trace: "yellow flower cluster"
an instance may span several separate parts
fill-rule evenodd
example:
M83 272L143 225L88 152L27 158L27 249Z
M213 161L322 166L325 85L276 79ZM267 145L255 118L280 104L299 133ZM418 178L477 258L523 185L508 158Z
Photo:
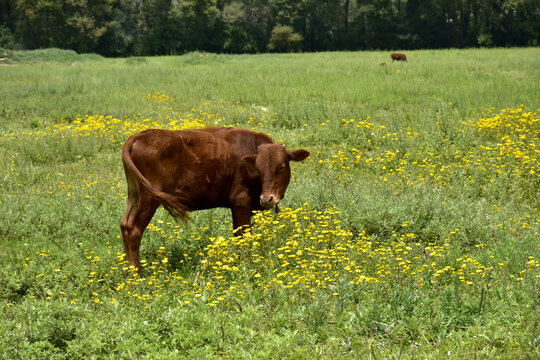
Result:
M537 187L540 181L540 151L538 142L540 130L540 110L532 113L523 107L504 109L495 114L493 108L484 112L484 117L477 121L463 122L459 132L464 133L472 131L478 133L479 141L467 149L460 148L453 144L446 145L442 151L436 153L420 148L415 152L405 153L393 147L396 142L406 143L407 139L415 139L420 134L410 129L392 133L387 132L384 126L374 127L369 123L351 120L343 121L343 126L349 126L356 123L361 132L359 137L365 140L365 144L378 145L369 150L336 148L328 160L328 154L316 153L310 160L334 170L345 170L345 172L335 172L339 180L352 174L346 172L352 169L361 169L366 167L380 173L379 180L388 184L397 190L404 186L415 187L421 184L430 184L440 187L448 187L458 179L462 179L471 184L477 184L481 188L489 191L494 183L505 182L507 188L517 188L526 193ZM443 143L448 143L448 139L444 139ZM456 186L464 186L461 182Z
M87 285L92 291L92 301L122 302L137 299L144 302L163 296L170 289L179 297L182 305L194 301L203 301L213 307L227 300L236 301L252 290L259 289L264 293L275 290L290 291L308 296L315 291L330 291L337 297L347 288L360 286L388 289L399 284L418 287L437 286L490 287L493 278L507 277L509 281L522 281L528 272L537 277L540 263L530 255L517 275L505 273L503 262L492 257L486 263L469 254L455 259L452 245L460 230L455 228L443 242L423 244L418 242L414 233L393 233L386 239L377 239L363 232L355 235L341 227L341 214L336 209L312 210L306 205L296 209L285 208L278 214L263 212L255 214L253 231L244 237L224 237L210 238L207 246L195 252L179 248L177 243L201 243L200 233L194 232L187 241L179 226L169 222L158 221L158 225L150 224L147 230L150 234L157 234L164 241L150 261L141 260L143 278L135 275L124 260L124 254L118 253L109 270L103 270L101 259L91 251L86 251L86 257L92 270L87 278ZM196 277L191 274L185 279L178 271L189 264L195 266Z
M519 108L504 109L498 114L494 114L492 108L486 111L485 117L475 122L469 122L470 126L478 131L481 137L493 140L493 144L479 147L475 159L487 159L483 165L489 172L489 167L496 175L505 172L510 172L512 176L516 176L522 179L532 178L538 180L540 167L540 151L538 141L540 133L540 110L533 112L528 112L523 106Z
M169 107L159 114L165 114L161 120L156 120L145 118L141 118L140 115L129 118L117 118L112 116L92 115L78 116L72 119L64 120L47 125L43 123L39 118L35 120L44 126L38 130L30 132L22 132L18 134L13 133L2 136L0 138L13 138L17 136L21 136L30 139L37 139L47 137L87 137L91 136L110 139L113 143L122 142L129 135L145 130L153 128L176 130L185 129L200 128L210 125L218 125L221 121L218 115L207 112L204 108L211 105L208 103L204 103L201 109L192 108L184 113L180 113ZM146 95L145 99L157 102L160 106L165 102L169 104L174 101L160 93Z

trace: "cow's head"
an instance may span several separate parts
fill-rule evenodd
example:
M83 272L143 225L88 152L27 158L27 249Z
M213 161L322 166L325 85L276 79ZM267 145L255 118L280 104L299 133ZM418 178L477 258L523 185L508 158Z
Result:
M284 196L285 192L290 180L291 173L289 161L302 161L309 156L309 151L302 149L291 151L286 149L284 144L263 144L258 147L258 154L247 155L242 158L242 162L251 177L256 177L260 180L261 186L260 205L264 208L268 209L276 205Z

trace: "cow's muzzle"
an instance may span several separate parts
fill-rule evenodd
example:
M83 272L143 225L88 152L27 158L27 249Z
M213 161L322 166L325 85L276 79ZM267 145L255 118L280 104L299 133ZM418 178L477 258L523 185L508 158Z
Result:
M272 195L261 195L260 198L260 204L263 208L267 209L271 208L276 205L279 201L279 200L276 196Z

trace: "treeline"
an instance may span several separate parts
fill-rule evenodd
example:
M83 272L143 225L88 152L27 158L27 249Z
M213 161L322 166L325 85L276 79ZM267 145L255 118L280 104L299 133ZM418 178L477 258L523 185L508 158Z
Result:
M0 0L0 47L22 49L55 47L74 50L80 53L91 52L109 56L176 54L195 50L215 52L250 53L273 51L305 51L438 48L489 46L538 46L540 41L540 0L534 0Z

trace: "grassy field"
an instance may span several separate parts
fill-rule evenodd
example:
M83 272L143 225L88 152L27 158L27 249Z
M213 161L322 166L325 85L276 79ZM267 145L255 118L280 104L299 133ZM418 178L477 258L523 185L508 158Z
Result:
M516 49L409 51L407 63L392 63L387 52L239 55L233 56L196 53L172 57L110 59L52 49L32 52L6 52L0 70L0 359L167 359L176 358L275 359L348 358L373 359L540 359L540 85L539 48ZM144 234L141 252L142 276L135 276L124 263L119 224L126 207L126 187L120 157L121 145L130 134L149 128L181 129L216 125L241 127L264 132L291 148L307 148L312 156L293 166L293 177L279 214L265 212L255 215L253 233L243 238L232 238L230 212L224 208L193 213L189 224L177 223L161 208Z

